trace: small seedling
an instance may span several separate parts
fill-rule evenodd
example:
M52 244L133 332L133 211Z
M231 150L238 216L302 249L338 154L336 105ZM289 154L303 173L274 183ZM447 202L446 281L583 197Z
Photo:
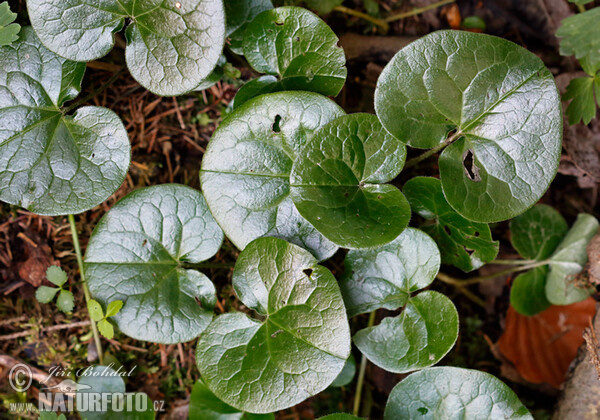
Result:
M68 279L67 274L60 267L52 265L54 266L49 266L46 272L46 277L48 281L56 285L57 287L40 286L36 291L36 299L41 303L51 303L58 292L58 297L56 301L56 305L58 309L64 312L71 312L74 307L74 297L72 292L63 288Z

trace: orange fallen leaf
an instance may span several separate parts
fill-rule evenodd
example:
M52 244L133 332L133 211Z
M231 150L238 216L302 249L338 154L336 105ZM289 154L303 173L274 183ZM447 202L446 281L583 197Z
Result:
M457 4L454 3L444 8L441 13L446 19L450 28L455 29L459 29L461 24L461 17L460 10Z
M518 313L510 306L507 313L505 330L497 343L501 353L514 364L520 375L526 380L533 383L547 383L556 388L560 387L570 364L575 357L579 347L583 342L583 332L596 312L596 303L591 297L584 301L564 306L552 306L543 312L532 317L525 316Z

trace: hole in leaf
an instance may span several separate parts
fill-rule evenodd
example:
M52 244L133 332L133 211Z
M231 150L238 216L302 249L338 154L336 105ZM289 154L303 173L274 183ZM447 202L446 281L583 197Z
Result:
M275 118L274 122L272 126L272 131L278 133L281 131L280 125L281 119L282 119L280 115L276 115Z
M468 149L463 156L463 166L468 177L473 181L478 182L482 180L479 174L479 168L475 164L473 152L471 149Z
M312 269L308 268L306 269L304 269L303 272L305 274L309 277L312 275L313 271Z
M425 407L421 407L416 410L422 415L424 415L428 413L428 409Z
M472 249L468 248L465 246L463 246L464 250L466 251L469 256L471 256L475 251Z
M451 231L447 225L444 225L443 228L447 235L451 236Z
M480 234L477 230L475 233L474 231L474 236L477 237L481 236L480 235Z
M300 37L295 37L295 39L298 43L300 41Z
M284 21L274 21L274 24L277 26L282 26L284 25Z
M194 298L197 304L201 307L203 306L201 300L197 297L195 296Z

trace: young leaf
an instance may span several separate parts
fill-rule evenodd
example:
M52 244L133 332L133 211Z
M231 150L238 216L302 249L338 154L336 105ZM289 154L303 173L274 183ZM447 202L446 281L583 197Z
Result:
M61 288L56 288L45 286L39 286L36 291L35 296L37 300L41 303L50 303L54 298L56 294L60 289Z
M599 224L595 217L588 214L579 214L576 221L550 258L550 271L547 277L546 286L546 297L554 305L566 305L587 299L596 289L578 278L578 275L583 269L588 259L586 248L588 243L598 230Z
M376 116L368 114L354 114L340 117L323 126L307 144L293 164L290 178L292 199L299 212L322 234L337 245L348 248L364 248L382 245L395 239L407 225L410 218L410 209L405 197L395 186L385 184L397 176L403 167L406 154L406 146L384 130Z
M318 94L306 92L283 92L263 96L248 102L228 116L214 133L203 158L200 176L203 191L212 213L228 237L238 248L243 249L253 240L262 236L272 236L279 237L309 250L320 260L328 258L335 253L338 247L323 237L317 230L298 213L290 198L289 176L293 162L299 158L300 150L320 126L344 114L343 110L332 101Z
M600 25L597 24L600 20L600 7L596 7L585 12L576 14L566 18L561 21L561 25L556 34L560 39L560 54L566 56L574 55L578 60L587 59L590 66L596 68L600 65Z
M209 388L199 379L194 385L190 396L189 413L188 420L275 420L274 414L257 414L245 413L219 400Z
M466 219L453 210L444 197L440 180L426 177L415 177L405 184L403 190L411 206L412 210L433 223L424 225L420 228L430 235L437 243L441 253L441 259L444 264L451 264L466 272L476 269L496 258L500 244L492 239L490 229L487 224L474 222Z
M87 302L87 306L89 314L93 321L97 322L105 318L102 308L99 302L93 299L91 299Z
M596 116L596 103L594 97L594 83L595 79L592 77L582 77L571 80L562 99L565 100L572 100L566 110L569 124L572 125L579 123L581 121L587 125Z
M61 268L57 266L52 265L47 268L46 273L46 277L48 281L54 284L59 287L65 284L68 279L67 274Z
M106 314L106 318L111 317L117 315L123 306L123 301L119 300L115 300L110 302L107 306Z
M344 51L337 44L339 40L330 27L317 16L308 10L296 7L281 7L260 13L246 28L243 41L243 52L248 62L256 71L276 76L280 79L277 90L306 90L332 96L337 95L343 87L347 74Z
M433 282L438 272L440 264L440 253L434 241L426 234L414 228L407 228L393 241L376 249L350 250L345 258L345 274L340 281L340 286L349 317L383 308L391 310L398 309L406 303L412 292L426 287Z
M335 380L331 383L330 387L342 387L347 385L351 383L356 373L356 363L353 355L351 353L350 356L346 361L342 370Z
M196 337L206 328L212 317L216 298L214 286L204 274L186 267L190 263L199 263L214 255L222 244L223 234L211 215L202 195L197 191L181 185L168 184L139 189L129 194L115 205L101 220L92 233L85 257L85 272L92 296L105 306L110 302L121 299L124 303L122 310L113 318L122 332L132 338L161 343L175 343L188 341Z
M59 294L56 302L57 308L63 312L67 313L68 312L72 312L74 308L74 297L71 291L65 290L61 290Z
M390 394L385 410L384 416L385 420L407 419L443 419L447 418L482 419L533 419L526 408L511 389L497 378L485 372L452 367L433 367L412 374L395 386Z
M17 19L17 14L12 12L7 2L2 2L0 5L0 46L9 45L14 42L18 39L18 34L21 28L20 24L12 23Z
M105 56L114 46L114 33L122 29L126 20L131 22L126 30L127 46L125 52L127 65L133 77L148 90L160 95L179 95L195 89L212 71L221 55L225 34L225 20L222 0L190 0L178 2L138 1L126 0L118 1L88 2L84 0L28 0L27 5L30 19L36 32L46 47L63 57L76 61L90 61Z
M271 0L246 0L242 1L232 0L224 0L226 20L226 34L229 38L229 49L239 55L243 55L243 43L245 31L248 25L256 16L262 12L273 8Z
M458 336L458 313L452 301L440 293L432 291L425 291L409 299L401 314L396 317L386 317L379 325L363 329L357 332L353 338L354 343L365 356L374 364L390 372L404 373L430 366L436 363L444 357L454 345Z
M99 331L102 335L103 336L108 339L112 339L114 336L114 328L112 324L107 320L106 319L102 319L98 322L97 326Z
M524 273L518 275L512 283L510 294L510 303L516 311L523 315L529 316L533 316L547 309L551 304L546 297L546 277L548 273L548 266L536 267Z
M399 51L381 73L375 94L375 109L382 123L391 134L416 148L445 148L439 159L440 175L446 200L462 217L479 222L493 222L509 219L525 211L539 200L556 174L561 150L562 121L559 96L552 75L537 56L513 43L496 37L462 31L438 31L425 36Z
M510 221L511 243L513 247L523 258L541 261L551 256L554 251L569 229L567 223L559 212L547 205L540 204L533 207L523 214L516 217Z
M278 80L275 76L269 75L264 75L248 82L241 87L235 95L233 108L236 109L241 105L249 100L258 96L270 93L277 91Z
M229 313L218 316L200 337L197 348L196 361L202 377L211 390L219 399L241 410L257 413L266 413L291 407L328 387L341 372L350 353L350 332L342 297L336 281L330 271L318 265L316 260L308 251L277 238L259 238L249 244L239 256L233 275L233 286L242 303L264 317L264 321L254 320L242 313Z
M90 106L79 108L74 115L63 115L62 104L78 95L85 67L84 63L76 63L63 59L43 47L31 28L23 28L18 41L10 46L0 47L0 157L0 200L23 207L35 213L45 215L59 215L79 213L98 205L111 195L121 184L125 177L130 159L130 145L126 130L119 118L114 112L102 107Z

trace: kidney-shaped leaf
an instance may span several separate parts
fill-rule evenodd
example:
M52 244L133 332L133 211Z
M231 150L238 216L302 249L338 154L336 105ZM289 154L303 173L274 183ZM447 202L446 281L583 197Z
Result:
M323 390L333 382L342 370L350 353L350 332L342 297L336 281L330 271L318 265L316 260L308 251L277 238L259 238L248 245L238 258L233 275L233 284L237 294L243 303L264 317L263 321L252 319L241 313L230 313L218 316L200 337L196 355L196 361L203 379L219 399L241 410L257 413L266 413L291 407Z
M492 222L508 219L523 212L539 200L556 174L561 150L562 123L560 101L553 77L538 57L512 42L486 35L460 31L438 31L421 38L398 52L379 77L375 98L376 111L386 129L409 145L420 148L433 148L451 139L455 140L442 152L439 162L442 184L447 201L455 210L468 219L481 222Z
M344 85L347 73L344 51L337 44L339 40L330 27L317 16L308 10L297 7L282 7L261 12L246 28L244 33L243 46L244 55L252 67L260 72L278 76L280 85L276 90L307 90L333 96L337 95Z
M111 301L122 300L125 305L114 318L121 331L132 338L161 343L175 343L188 341L198 336L211 321L216 298L214 286L205 275L186 266L203 261L215 255L221 244L224 235L211 215L202 195L197 191L181 185L169 184L135 190L117 203L101 220L92 233L85 256L85 272L92 296L105 306Z
M363 313L371 312L380 308L394 310L404 305L412 292L426 287L433 282L438 272L440 264L440 253L434 241L426 234L414 228L407 228L394 240L388 244L377 248L365 250L349 250L345 260L345 275L340 281L340 286L348 313L350 317Z
M293 162L298 158L300 150L318 128L331 120L344 114L342 109L326 97L310 92L283 92L263 96L248 102L231 114L214 133L203 158L200 178L204 195L213 214L225 233L238 248L243 249L253 240L262 236L276 236L308 249L320 260L330 257L338 247L326 239L298 213L290 198L289 177Z
M271 0L224 0L226 20L226 34L229 38L229 49L238 55L243 55L243 41L246 27L256 16L262 12L273 8Z
M594 292L595 288L590 286L584 277L580 278L579 274L583 269L588 259L586 248L588 243L598 230L599 224L596 218L588 214L579 214L576 221L570 229L550 259L550 270L546 283L546 296L551 303L557 305L566 305L584 300Z
M43 47L31 28L23 28L18 41L10 46L0 47L0 200L21 206L37 214L50 215L59 215L80 213L100 204L114 192L124 180L130 162L130 146L126 130L117 115L106 108L89 106L78 109L74 115L64 115L61 107L65 101L73 99L78 94L85 69L85 64L65 60Z
M485 372L467 369L451 367L433 367L412 374L397 385L390 394L385 410L384 416L385 420L409 419L446 419L450 420L459 419L476 419L480 420L491 419L533 419L526 408L510 388L494 376Z
M225 20L222 0L196 0L174 1L151 0L147 1L123 0L105 0L90 2L83 0L28 0L27 4L30 19L35 30L44 45L61 56L77 61L90 61L106 55L114 46L114 33L121 30L126 19L131 21L126 31L128 45L125 52L127 65L133 77L146 88L159 95L178 95L192 90L211 73L221 55L225 34Z
M546 297L546 279L548 272L548 266L536 267L524 273L518 275L513 282L511 286L510 297L510 303L516 311L523 315L532 316L543 311L548 308L551 304Z
M299 212L320 232L337 245L348 248L364 248L382 245L393 240L404 230L410 218L410 208L404 196L395 186L384 184L393 179L402 169L406 154L406 146L384 130L376 116L368 114L353 114L340 117L322 127L308 143L294 162L290 178L292 199Z
M422 225L421 229L431 235L437 243L441 253L442 263L453 265L466 272L476 269L496 258L499 247L498 242L493 240L489 226L484 223L473 222L463 217L452 208L445 199L440 181L434 178L426 177L415 177L405 184L403 190L411 206L412 210L433 223Z

